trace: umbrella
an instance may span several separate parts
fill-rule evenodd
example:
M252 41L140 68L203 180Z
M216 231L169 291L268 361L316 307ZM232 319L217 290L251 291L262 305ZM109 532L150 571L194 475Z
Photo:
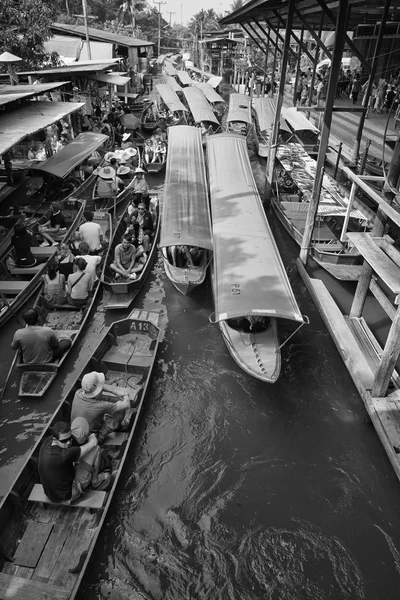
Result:
M8 71L10 77L11 85L16 85L18 82L18 78L14 68L13 63L17 62L22 61L22 59L8 52L3 52L0 56L0 63L6 63Z
M140 126L140 122L138 118L135 115L131 114L124 114L120 119L123 126L127 129L133 129L131 130L138 129Z

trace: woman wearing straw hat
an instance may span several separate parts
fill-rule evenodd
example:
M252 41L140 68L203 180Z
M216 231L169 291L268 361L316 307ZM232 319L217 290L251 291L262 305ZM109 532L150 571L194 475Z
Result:
M122 150L133 147L133 143L131 139L131 133L124 133L122 137L121 148Z
M146 206L149 204L148 186L144 176L145 171L141 167L135 168L135 176L131 183L130 183L128 187L132 192L132 204L136 209L140 201L145 202Z
M105 166L99 170L98 174L98 178L96 194L99 198L106 199L110 199L117 193L125 188L123 181L117 176L115 170L111 167Z

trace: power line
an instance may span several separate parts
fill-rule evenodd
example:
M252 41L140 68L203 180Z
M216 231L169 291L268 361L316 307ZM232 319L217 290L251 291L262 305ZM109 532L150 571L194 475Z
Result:
M158 52L158 56L160 56L161 38L161 10L160 8L162 4L166 4L166 0L153 0L154 3L159 5L158 6Z

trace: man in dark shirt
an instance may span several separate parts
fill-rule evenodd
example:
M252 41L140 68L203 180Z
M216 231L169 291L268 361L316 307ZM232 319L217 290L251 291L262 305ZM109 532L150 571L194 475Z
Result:
M95 435L91 434L87 442L80 446L72 446L73 438L70 427L66 422L57 422L53 428L53 435L48 437L41 446L39 454L38 467L41 482L45 493L51 501L56 503L63 502L72 502L78 498L83 492L82 488L79 482L75 477L75 465L83 456L87 464L92 465L96 457L98 441Z
M57 246L59 242L57 242L55 238L60 236L66 228L65 227L65 218L61 211L61 205L57 202L53 202L51 206L51 212L49 220L44 224L39 226L39 234L44 238L44 242L41 245L41 247L52 246L50 245Z

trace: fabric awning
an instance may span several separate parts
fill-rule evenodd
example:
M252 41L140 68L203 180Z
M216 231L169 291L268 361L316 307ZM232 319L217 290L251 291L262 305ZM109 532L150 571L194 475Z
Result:
M221 82L222 81L222 77L218 76L212 76L208 81L208 82L213 88L217 88Z
M229 106L227 118L227 122L231 122L238 121L247 123L252 125L251 105L251 101L250 97L243 94L233 93L229 96Z
M195 122L195 123L199 123L202 121L210 122L219 125L219 123L206 98L201 89L197 87L187 87L182 89Z
M84 132L79 135L56 154L39 166L32 167L33 169L53 175L59 178L63 178L88 157L108 139L108 136L100 133Z
M225 101L214 89L209 83L203 83L195 82L192 84L196 87L200 88L209 102L213 104L214 103L221 102L225 103Z
M294 107L282 109L282 116L289 126L293 132L300 131L310 131L319 134L319 129L312 124L302 113L297 111L298 110Z
M165 84L157 84L156 88L162 99L167 106L172 112L179 111L184 111L188 112L187 109L179 99L176 93L169 85Z
M265 214L252 172L246 140L243 136L231 134L219 134L207 137L207 154L208 158L214 253L215 299L215 317L217 321L248 315L270 316L304 322Z
M0 155L7 151L26 137L35 133L56 122L83 107L85 103L56 102L38 101L33 101L20 107L9 113L0 114Z
M87 75L86 78L108 84L112 84L118 86L123 86L130 82L132 78L125 76L123 76L118 73L100 73L102 74Z
M211 223L209 209L205 166L201 132L198 128L187 126L175 126L168 129L168 150L161 225L161 232L160 247L166 247L179 244L197 246L212 251Z
M165 75L159 77L160 84L166 84L170 86L176 92L182 92L182 88L179 84L174 77Z
M193 83L192 79L191 79L186 71L180 70L175 72L177 73L176 74L183 85L187 85L191 86Z

